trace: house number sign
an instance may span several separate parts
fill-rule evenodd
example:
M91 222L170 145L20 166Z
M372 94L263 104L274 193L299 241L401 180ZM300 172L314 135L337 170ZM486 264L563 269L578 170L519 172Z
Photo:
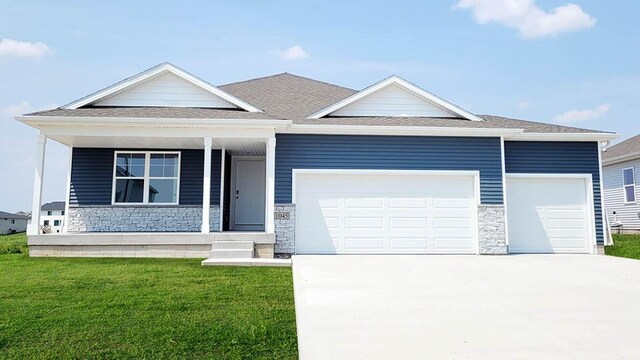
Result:
M276 212L275 215L275 219L278 220L289 220L290 218L290 213L288 212Z

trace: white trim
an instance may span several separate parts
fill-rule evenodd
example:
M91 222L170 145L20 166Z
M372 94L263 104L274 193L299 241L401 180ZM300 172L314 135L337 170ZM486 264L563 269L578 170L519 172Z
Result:
M44 169L46 152L47 136L41 134L36 137L37 146L33 188L32 209L32 219L31 224L28 225L27 230L27 235L36 235L40 234L40 229L41 211L42 201L43 185Z
M68 163L67 176L66 195L66 199L63 222L64 221L62 229L62 233L68 233L68 224L70 201L71 181L72 167L73 151L73 147L69 146Z
M48 126L59 125L69 125L98 126L103 127L127 125L136 126L143 126L146 124L157 125L153 127L200 127L210 125L214 126L227 125L232 125L236 127L259 125L262 127L271 127L291 124L292 120L270 119L237 119L231 118L227 119L211 118L174 118L152 117L96 117L76 116L72 117L64 116L48 116L26 115L24 116L14 116L16 120L32 126L44 125Z
M474 183L474 217L473 222L476 229L474 236L474 246L475 254L479 255L480 248L479 243L478 212L478 208L481 204L480 185L480 172L473 170L391 170L369 169L292 169L292 192L291 194L292 204L296 204L297 200L297 187L298 177L301 175L326 174L363 175L408 175L431 176L450 176L473 177ZM298 216L295 216L295 239L299 238ZM296 250L293 252L297 254Z
M219 97L236 106L249 112L263 112L260 109L245 102L194 76L170 63L162 63L113 85L68 104L62 107L64 109L76 109L89 104L94 103L118 92L134 86L151 78L167 72L175 75L194 85Z
M588 234L589 237L587 246L590 254L597 254L597 245L595 211L592 174L574 174L562 173L558 174L552 173L507 173L505 177L510 178L537 179L584 179L587 192L586 194L587 198L587 210L590 223ZM518 249L521 250L526 252L526 249Z
M210 233L210 202L211 180L211 171L212 149L212 137L205 137L203 140L204 149L203 180L202 210L202 216L201 233L206 234Z
M507 140L526 141L582 141L586 142L597 141L609 141L617 138L621 135L616 134L599 132L587 133L543 133L523 132L512 137L507 137Z
M395 75L393 75L358 92L335 104L321 110L309 116L308 119L318 119L328 115L357 101L381 89L393 84L398 85L415 94L439 106L459 115L467 120L476 121L484 121L484 120L469 112L403 79Z
M225 171L226 163L225 165L226 155L226 149L222 148L221 151L221 166L220 185L219 194L220 192L219 209L220 209L219 214L219 218L220 226L219 231L222 232L224 228L224 200L225 178Z
M598 156L599 176L600 198L601 213L603 230L603 245L612 245L613 241L610 226L606 212L604 201L603 171L603 166L602 155L603 151L600 150L601 144L598 142ZM608 143L604 142L601 147L605 147Z
M151 151L129 150L118 150L114 152L112 183L112 196L111 205L116 206L134 206L138 205L153 206L179 205L180 201L181 156L181 151ZM143 179L144 183L143 196L143 202L137 203L119 203L115 201L117 157L117 154L130 153L145 154L145 170L144 177L130 177L133 179ZM177 184L176 202L170 203L163 203L149 202L148 199L149 193L148 189L151 178L156 179L160 177L153 177L149 176L150 170L150 154L178 154ZM173 177L166 177L166 179L173 179Z
M230 195L229 226L229 230L232 231L236 230L235 218L236 196L236 180L237 164L238 160L261 160L265 161L265 167L266 165L266 160L264 156L246 156L232 156L231 160L232 164L231 173ZM267 224L261 224L264 226ZM254 231L260 231L259 229Z
M637 204L636 189L635 169L632 165L631 167L627 167L622 169L622 184L624 200L624 204L626 205L633 204ZM631 170L632 174L633 180L632 184L625 184L624 172L627 170ZM628 201L627 196L626 187L628 187L629 186L633 186L634 201Z
M523 129L500 128L475 128L453 127L410 126L388 126L366 125L335 125L293 124L286 129L277 132L299 134L334 134L357 135L405 135L412 136L459 136L484 137L515 136L522 133Z
M502 137L500 138L501 150L501 162L502 182L503 202L505 239L505 243L507 247L507 252L508 254L509 240L508 215L508 207L506 181L506 172L505 151L504 138Z
M274 219L275 213L275 161L276 139L275 137L271 138L268 138L266 142L265 169L266 173L265 180L265 232L270 233L275 233L275 227Z

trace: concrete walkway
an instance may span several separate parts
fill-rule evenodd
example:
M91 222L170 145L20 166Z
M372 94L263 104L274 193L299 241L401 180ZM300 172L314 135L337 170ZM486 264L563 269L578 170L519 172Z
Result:
M294 284L300 359L640 359L640 261L593 255L434 256L391 256L294 256L293 261Z

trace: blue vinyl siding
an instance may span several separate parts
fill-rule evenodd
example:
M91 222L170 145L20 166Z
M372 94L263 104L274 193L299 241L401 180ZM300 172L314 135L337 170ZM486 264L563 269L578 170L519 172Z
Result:
M603 244L602 218L599 163L598 156L598 144L594 142L549 142L545 141L527 142L505 141L505 167L506 173L538 173L561 174L592 174L594 202L594 210L596 226L596 237L599 244Z
M480 171L480 181L481 203L486 204L503 204L502 187L501 148L499 138L473 137L429 137L407 136L362 136L340 135L306 135L278 134L276 141L275 198L277 203L292 203L292 169L376 169L399 170L471 170Z
M115 150L126 151L132 149L88 148L74 148L72 158L70 204L74 206L111 205L112 192L113 162ZM202 150L181 150L180 191L180 205L202 205L202 194L204 155ZM215 149L212 154L211 189L211 205L219 205L220 188L220 151ZM164 151L153 149L152 151Z

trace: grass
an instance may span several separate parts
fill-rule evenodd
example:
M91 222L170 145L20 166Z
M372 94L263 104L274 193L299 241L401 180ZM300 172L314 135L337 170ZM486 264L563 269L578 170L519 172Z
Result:
M613 234L614 245L605 246L605 254L615 256L636 259L640 259L640 234Z
M192 359L297 359L297 346L291 270L287 268L202 267L199 260L181 259L138 259L28 258L24 233L10 236L0 236L0 320L0 359L50 358L73 359L137 358L156 359L187 358Z

